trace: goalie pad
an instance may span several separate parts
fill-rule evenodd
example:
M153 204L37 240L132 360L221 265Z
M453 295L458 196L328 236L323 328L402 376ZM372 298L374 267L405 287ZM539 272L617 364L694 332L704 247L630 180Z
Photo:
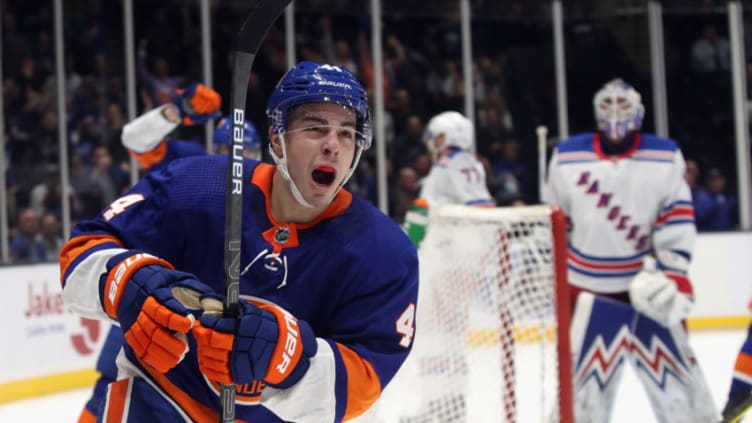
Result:
M638 379L642 382L658 422L665 423L713 423L718 421L717 410L712 397L688 340L687 332L681 324L666 328L653 320L638 314L633 330L632 342L633 346L631 356Z
M574 373L575 405L574 403L575 419L578 423L591 422L604 422L609 421L618 384L621 378L625 361L631 345L629 328L636 316L634 309L627 304L581 291L578 297L572 317L570 336Z
M693 300L689 283L682 284L682 290L676 280L668 277L662 272L654 269L650 261L646 259L646 267L634 277L629 287L629 294L631 302L635 309L666 327L675 326L687 317L693 305Z

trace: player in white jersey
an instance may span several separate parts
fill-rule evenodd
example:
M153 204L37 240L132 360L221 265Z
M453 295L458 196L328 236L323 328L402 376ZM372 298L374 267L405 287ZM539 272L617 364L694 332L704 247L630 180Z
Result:
M496 206L486 186L486 174L482 164L477 160L473 153L475 139L473 123L457 111L445 111L433 117L429 122L423 137L433 161L433 166L423 182L419 196L411 210L407 213L405 226L408 234L417 248L425 235L428 213L443 205L460 204L487 207ZM464 339L466 327L462 325L448 325L447 322L466 322L468 318L468 308L473 298L451 286L446 286L447 292L451 292L452 308L436 305L449 298L421 298L422 307L419 311L419 322L423 315L425 334L416 357L420 357L419 370L423 376L422 381L419 413L413 417L402 419L400 423L423 423L438 418L443 422L464 422L466 417L465 402L461 387L466 385L467 369L465 354L453 340ZM478 274L478 269L462 269L468 276L478 281L479 293L483 284L491 282ZM424 281L432 283L442 283L451 279L439 277ZM432 315L438 309L447 311L440 319L434 319ZM447 393L450 386L452 394Z
M658 422L714 422L718 418L716 409L687 338L685 320L693 303L692 285L687 276L696 231L690 191L684 179L685 162L676 141L640 132L644 111L640 95L634 88L620 79L613 79L595 94L594 103L598 132L574 135L558 144L550 163L544 199L547 203L561 205L569 220L569 247L567 258L573 306L571 329L575 395L576 422L605 422L609 420L616 390L625 362L630 361L647 392Z
M422 183L421 191L411 210L406 215L406 231L417 247L424 236L428 210L447 204L458 204L493 207L495 203L488 190L486 183L486 175L483 165L477 160L472 152L475 140L473 123L459 112L453 111L445 111L431 118L424 134L424 139L433 160L432 168Z

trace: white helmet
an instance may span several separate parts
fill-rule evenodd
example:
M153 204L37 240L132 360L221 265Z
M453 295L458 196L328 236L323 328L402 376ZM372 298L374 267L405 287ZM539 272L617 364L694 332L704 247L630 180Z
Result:
M474 126L471 121L461 114L455 111L445 111L435 116L429 121L423 136L423 140L431 152L435 154L439 150L450 146L469 151L474 147ZM442 145L436 145L436 139L442 135L444 136L444 141Z
M626 83L619 77L610 81L599 90L594 97L593 103L598 130L615 140L624 138L628 132L640 130L644 114L644 107L641 102L641 96L632 86Z

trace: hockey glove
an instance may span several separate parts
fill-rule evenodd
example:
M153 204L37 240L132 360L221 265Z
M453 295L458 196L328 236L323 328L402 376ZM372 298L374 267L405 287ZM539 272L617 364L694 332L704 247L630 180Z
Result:
M682 321L689 315L693 302L691 292L683 292L679 288L678 281L668 277L662 272L657 270L645 269L635 276L629 286L629 294L632 305L636 310L666 327L670 327ZM681 285L689 286L689 283Z
M178 109L183 122L185 125L204 124L209 120L221 117L221 113L219 110L221 103L221 97L219 93L205 85L200 84L193 84L184 89L178 89L171 95L171 99Z
M148 254L136 251L128 251L111 257L106 264L107 272L100 277L100 293L105 312L112 318L118 321L125 335L126 341L138 359L163 373L176 366L183 358L188 349L185 334L191 330L195 319L188 309L175 298L174 294L185 297L185 292L196 291L196 297L213 292L211 288L197 280L194 276L188 273L176 271L168 262Z
M258 306L242 301L239 305L239 315L235 318L223 318L211 316L207 313L200 317L192 332L197 342L199 366L203 374L210 379L226 384L243 384L262 379L268 385L279 388L287 388L295 384L307 372L310 357L315 355L317 348L316 339L309 325L304 321L298 320L286 311L278 307L266 304Z
M405 214L405 230L408 236L417 249L419 247L426 233L426 227L428 220L428 202L422 199L418 199L414 201L412 208Z

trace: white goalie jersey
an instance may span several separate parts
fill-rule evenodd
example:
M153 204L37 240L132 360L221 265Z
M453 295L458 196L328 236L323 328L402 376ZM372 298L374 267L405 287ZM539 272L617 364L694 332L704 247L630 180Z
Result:
M602 152L597 134L589 133L571 137L557 146L550 163L544 194L544 202L561 206L569 221L569 246L567 257L570 284L598 293L626 292L630 281L642 268L644 255L657 253L658 269L685 278L696 233L690 190L684 179L685 161L675 141L638 132L635 144L629 151L617 156L607 156ZM670 256L684 259L671 260Z
M457 149L441 157L432 167L430 172L423 181L419 197L427 201L429 207L433 208L446 204L455 204L493 207L495 203L490 194L486 185L486 174L482 164L469 152Z

